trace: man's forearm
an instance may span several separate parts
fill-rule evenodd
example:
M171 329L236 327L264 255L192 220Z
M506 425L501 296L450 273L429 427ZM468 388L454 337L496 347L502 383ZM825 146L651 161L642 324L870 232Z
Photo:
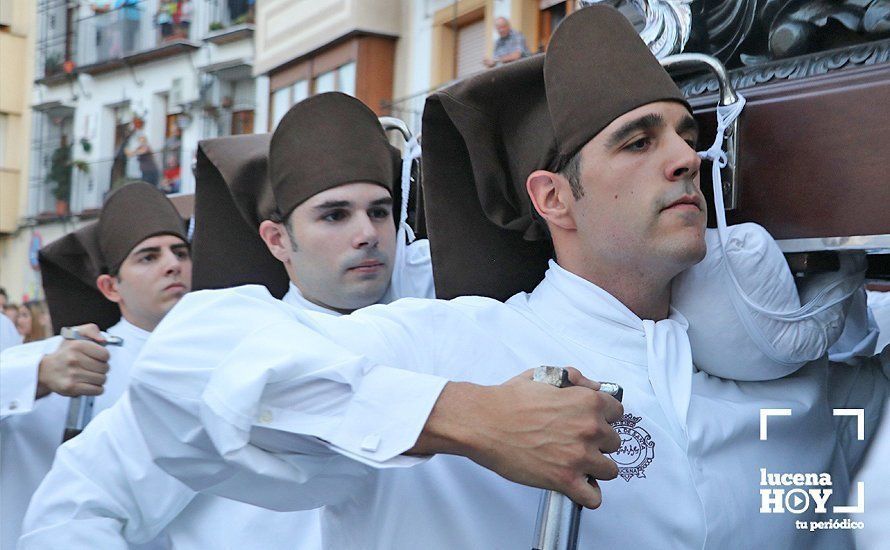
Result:
M473 417L479 413L479 404L485 400L487 387L465 382L449 382L444 387L415 445L404 454L416 455L451 454L465 456L472 454L473 440L471 429L477 423Z
M558 490L584 506L597 507L601 497L598 489L587 484L588 476L595 479L613 479L617 474L617 465L603 453L616 451L621 440L608 423L615 420L624 412L621 406L613 397L597 392L599 384L583 377L577 370L571 369L570 378L576 387L560 388L531 381L530 370L500 385L484 386L459 382L447 382L438 398L416 443L406 454L450 454L464 456L512 481L526 485Z
M520 59L522 55L522 51L516 51L509 53L499 57L498 60L501 63L506 63L514 61Z

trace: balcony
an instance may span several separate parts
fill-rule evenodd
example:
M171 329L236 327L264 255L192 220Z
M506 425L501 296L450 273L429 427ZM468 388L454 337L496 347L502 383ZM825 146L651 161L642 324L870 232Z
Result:
M172 2L164 0L142 0L132 2L118 8L95 13L77 20L77 33L76 64L79 71L94 75L114 70L126 66L136 65L192 51L201 46L193 40L197 33L193 25L192 6L195 2Z
M254 28L254 7L246 0L209 0L206 5L208 26L204 29L206 33L204 37L205 41L219 45L225 44L244 39L249 39L253 36Z
M38 84L53 85L67 81L70 76L65 71L67 62L72 59L74 46L72 29L76 8L65 0L39 0L37 10L35 53L35 79Z
M181 192L182 182L181 149L152 151L127 155L121 150L116 157L89 161L76 158L81 155L79 145L69 145L55 140L48 142L38 142L34 144L35 169L32 173L29 188L31 209L29 214L37 220L48 220L73 214L83 217L97 214L108 192L135 181L147 181L169 195Z
M115 157L102 159L86 163L86 169L76 169L74 176L74 196L72 196L72 210L82 211L100 207L108 192L135 181L144 181L151 184L167 194L175 194L181 192L182 168L180 163L181 149L177 149L153 151L149 149L140 153L137 147L129 155L122 152Z

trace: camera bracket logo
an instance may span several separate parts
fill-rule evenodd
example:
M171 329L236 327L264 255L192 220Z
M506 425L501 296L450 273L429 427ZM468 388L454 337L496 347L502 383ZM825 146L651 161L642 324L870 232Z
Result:
M769 514L780 514L788 512L792 514L802 514L812 509L815 514L829 514L827 503L834 492L831 475L827 472L813 473L778 473L770 472L765 468L760 468L760 490L761 500L760 513ZM854 521L848 518L823 521L796 521L797 529L807 529L811 531L822 529L860 529L864 526L863 522ZM831 514L864 514L864 483L860 481L856 485L856 504L851 506L835 505L830 508ZM792 416L792 409L760 409L760 441L768 441L768 421L770 417L781 416ZM857 422L857 439L864 442L864 409L833 409L834 416L848 416L855 417Z

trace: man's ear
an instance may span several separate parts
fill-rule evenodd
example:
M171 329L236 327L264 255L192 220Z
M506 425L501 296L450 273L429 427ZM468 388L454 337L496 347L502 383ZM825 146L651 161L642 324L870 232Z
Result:
M528 194L536 211L547 222L549 226L566 230L575 230L576 226L570 205L573 200L569 183L563 175L543 170L538 170L529 175L526 182L526 186Z
M293 247L283 223L279 223L268 220L264 220L259 227L259 234L272 255L281 262L286 263L290 262L290 252Z
M97 277L96 284L99 290L107 300L118 304L122 301L118 288L118 282L116 278L108 274L104 274Z

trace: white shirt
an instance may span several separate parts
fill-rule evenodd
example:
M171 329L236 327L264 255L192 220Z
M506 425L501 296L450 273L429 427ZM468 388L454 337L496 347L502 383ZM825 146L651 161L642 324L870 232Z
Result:
M40 399L35 399L39 363L42 357L57 350L63 339L59 336L6 349L0 355L0 372L10 371L11 376L3 375L3 416L0 422L0 532L0 550L15 549L23 518L31 496L52 465L54 454L62 439L70 398L53 393ZM109 346L110 357L109 361L110 369L103 394L95 397L93 412L97 413L111 406L123 393L129 381L130 367L150 334L122 319L108 330L109 334L120 337L125 341L122 347Z
M313 550L321 547L320 511L316 510L278 512L207 494L197 494L154 464L134 415L129 397L127 393L115 406L97 417L80 436L60 448L52 469L34 496L25 521L19 547L23 550L46 548L64 539L68 548L127 549L127 543L140 544L163 535L175 549L260 548L271 550ZM409 275L413 281L408 291L426 288L432 294L432 276L427 241L418 241L408 247ZM306 300L292 282L282 302L294 308L334 316L341 314ZM386 300L406 289L404 285L387 292ZM106 465L97 471L95 463Z
M890 484L890 469L887 464L890 452L890 402L885 406L884 419L872 445L856 481L863 481L868 495L865 513L859 517L865 524L865 529L856 531L856 547L861 550L881 550L886 547L890 538L890 493L886 489ZM876 292L868 291L868 304L880 329L877 344L879 350L890 344L890 292Z
M795 528L795 521L831 519L833 514L760 514L761 467L768 473L829 473L837 496L827 504L844 506L850 477L867 442L857 442L854 423L834 420L831 407L865 408L867 436L875 429L877 412L887 393L888 353L878 365L829 370L824 360L811 363L789 378L767 382L734 382L706 375L692 366L685 321L675 310L667 321L644 321L600 288L552 264L544 281L531 294L519 293L505 304L476 296L449 301L401 300L388 307L373 306L339 319L286 309L259 286L195 293L183 301L141 359L134 375L133 402L142 430L153 435L148 445L163 467L193 487L278 509L322 506L325 548L523 548L531 544L540 491L513 484L461 457L441 455L426 461L400 455L414 444L446 379L496 385L528 368L543 364L576 366L590 379L615 381L624 387L623 449L614 455L622 475L603 484L603 507L582 514L581 546L652 548L842 548L851 546L850 531L832 530L815 535ZM792 408L793 416L770 421L768 441L759 441L760 408ZM204 353L180 359L174 353L187 326L203 327L188 336ZM211 350L200 342L204 332L225 345Z
M196 493L155 465L134 417L128 394L125 393L115 406L98 415L78 437L59 448L53 466L35 493L24 521L19 546L20 550L49 548L64 539L67 549L128 549L133 545L144 544L161 536L169 548L201 550L212 548L256 548L291 550L309 550L321 547L320 516L318 511L276 512L215 496ZM340 314L308 302L293 284L282 300L292 306L335 315ZM95 469L97 463L103 464L103 468Z

